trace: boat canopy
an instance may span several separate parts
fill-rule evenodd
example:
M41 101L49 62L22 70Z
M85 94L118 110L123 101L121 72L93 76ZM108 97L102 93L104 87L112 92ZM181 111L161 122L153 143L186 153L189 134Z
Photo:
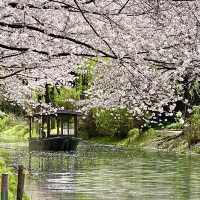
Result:
M57 110L56 112L52 112L48 113L48 112L41 113L37 113L31 116L29 116L29 135L30 139L31 139L33 135L38 137L42 139L46 138L62 136L66 135L71 136L75 136L75 138L78 134L78 117L82 114L79 112L68 110Z

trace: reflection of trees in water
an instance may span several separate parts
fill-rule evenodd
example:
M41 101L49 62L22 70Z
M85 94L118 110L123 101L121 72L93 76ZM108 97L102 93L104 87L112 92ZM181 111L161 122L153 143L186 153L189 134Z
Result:
M13 154L9 158L24 164L30 171L30 177L27 175L27 183L28 190L37 193L39 197L52 196L52 199L93 199L102 199L101 195L105 194L109 197L114 197L124 199L146 199L167 199L171 198L184 200L189 199L197 199L200 195L200 179L198 175L200 157L180 155L176 155L173 153L158 153L146 151L138 149L128 151L111 146L91 145L81 145L76 153L51 153L33 152L29 154L25 151L21 152L10 152Z
M176 175L174 178L174 196L176 199L180 199L185 200L191 199L191 164L191 157L186 158L188 159L179 159L178 163L177 161L176 171Z
M64 155L66 154L64 153L41 153L31 152L29 155L29 169L30 173L41 173L43 174L53 172L58 172L67 171L74 168L74 160L73 156Z

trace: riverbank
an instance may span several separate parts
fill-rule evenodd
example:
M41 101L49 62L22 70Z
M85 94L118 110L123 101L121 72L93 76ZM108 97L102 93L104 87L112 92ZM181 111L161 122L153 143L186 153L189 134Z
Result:
M112 137L108 136L100 137L96 137L89 139L90 142L95 143L106 144L110 144L122 147L130 148L137 147L148 149L154 149L168 152L187 153L189 152L200 153L200 145L197 144L189 148L187 136L184 134L182 130L167 130L169 129L159 130L149 129L148 131L141 133L140 133L138 129L132 129L129 133L128 137L124 139L119 139Z
M14 171L15 170L11 168L6 166L6 164L2 157L0 157L0 175L4 173L8 174L9 179L8 182L8 199L10 200L14 200L16 199L17 189L17 176ZM30 199L26 194L23 196L23 200L30 200Z
M0 138L1 142L5 143L6 145L7 141L11 142L23 141L28 138L28 128L25 121L23 119L15 117L14 115L6 115L6 114L3 116L1 116L0 123ZM10 200L14 200L16 199L17 187L17 176L14 168L8 166L4 159L4 158L8 156L6 151L3 148L0 149L1 154L0 159L0 175L4 173L7 173L9 178L9 184L8 199ZM24 195L23 200L29 200L29 197L26 195Z
M15 116L11 114L7 115L6 115L2 117L1 116L0 123L0 138L3 139L5 138L11 141L14 140L14 141L19 140L24 140L28 139L29 136L29 132L27 122L22 118L18 118Z
M138 147L148 149L153 149L170 152L170 151L174 152L185 153L189 152L200 153L200 147L199 143L196 144L189 147L188 139L188 135L184 134L182 129L171 129L165 128L167 129L156 130L151 128L144 132L141 132L136 128L129 130L127 138L121 139L116 137L108 136L99 136L88 139L89 142L103 144L109 144L118 146L122 147L131 148ZM2 141L6 138L6 140L13 141L23 141L28 139L29 135L28 126L26 121L13 115L5 115L0 121L0 137Z

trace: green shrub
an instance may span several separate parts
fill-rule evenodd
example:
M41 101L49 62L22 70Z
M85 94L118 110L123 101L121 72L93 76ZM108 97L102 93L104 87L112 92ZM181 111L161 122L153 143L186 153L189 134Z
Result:
M24 120L17 118L10 114L9 115L5 115L5 116L0 118L0 136L3 136L5 138L27 138L29 134L28 126Z
M11 123L11 117L7 115L4 115L4 116L0 118L0 131L4 129L10 125Z
M88 132L89 137L102 136L113 136L119 138L124 138L128 136L128 132L133 126L133 119L126 109L108 109L95 108L91 109L86 117L81 124L81 127L82 131Z
M182 129L183 128L183 124L182 124L178 122L174 122L176 123L172 123L166 126L167 129Z
M151 143L152 140L156 137L157 137L157 134L153 128L151 128L144 132L142 132L137 128L133 128L135 129L131 129L128 133L128 138L125 139L121 144L125 146L133 145L140 146L147 145L145 144Z
M2 160L0 160L0 176L3 173L7 173L9 177L9 195L8 199L10 200L14 200L16 199L16 195L17 181L17 176L14 174L12 169L7 167L6 166L5 162ZM23 200L29 200L28 196L26 195L24 195Z
M196 107L193 111L192 115L190 116L186 122L186 125L184 129L184 132L186 136L188 143L189 147L190 146L200 141L200 108L198 107Z
M82 138L86 138L88 137L89 138L94 137L98 135L96 124L95 117L95 111L96 113L95 109L91 109L88 113L86 117L81 120L79 124L79 133L81 133L81 135L79 134ZM84 135L82 134L86 134ZM87 134L87 136L86 135Z
M140 134L140 132L138 128L134 128L130 130L129 129L128 136L129 137L135 137L135 138L139 136Z
M138 128L133 128L135 129L131 129L128 133L128 135L127 144L129 144L134 143L140 136L140 132Z

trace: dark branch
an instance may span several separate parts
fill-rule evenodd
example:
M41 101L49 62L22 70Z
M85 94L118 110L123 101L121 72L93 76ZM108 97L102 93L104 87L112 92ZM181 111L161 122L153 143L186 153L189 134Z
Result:
M0 60L7 58L18 56L23 54L25 52L21 52L19 53L6 55L0 57Z
M106 40L102 38L92 25L87 18L81 9L77 1L78 0L74 0L75 3L78 9L80 10L81 14L87 23L91 28L96 35L98 37L103 41L110 50L115 57L117 58L116 54L115 53L112 49L111 47Z
M126 6L130 0L127 0L125 4L122 6L118 12L119 15Z
M0 47L6 49L16 51L24 52L28 51L29 48L24 48L12 47L14 46L10 47L12 46L8 46L1 44L0 43Z
M148 61L160 64L169 65L175 65L175 63L171 62L167 62L163 61L150 58L144 58L145 61Z
M117 59L117 57L107 53L99 49L97 49L89 44L73 38L67 36L59 35L51 33L47 33L45 30L34 26L21 24L10 24L2 22L0 22L0 26L12 28L21 29L27 28L29 30L35 31L48 35L50 37L51 37L59 39L67 40L74 43L82 46L87 47L87 48L104 55L104 56L112 58Z
M23 69L16 71L12 73L2 76L0 76L0 80L8 78L16 75L23 71Z
M0 47L6 49L15 51L19 51L21 53L12 54L0 57L0 60L6 58L17 56L22 54L30 50L31 49L27 48L22 48L10 46L5 46L7 45L0 44ZM53 57L64 57L68 56L73 55L81 57L97 57L97 55L95 54L81 53L77 53L61 52L63 53L58 53L50 55ZM30 51L44 55L49 56L49 53L48 52L35 49L34 49ZM108 57L103 55L103 56L100 57Z

